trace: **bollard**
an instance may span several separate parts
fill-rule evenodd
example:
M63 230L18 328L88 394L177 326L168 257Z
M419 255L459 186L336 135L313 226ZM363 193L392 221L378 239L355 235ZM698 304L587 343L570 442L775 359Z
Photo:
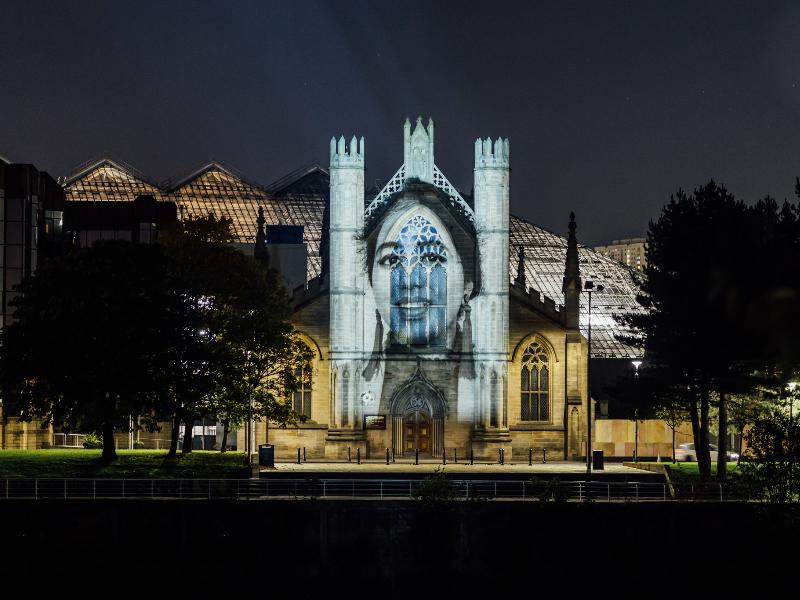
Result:
M498 463L502 465L503 463L503 451L501 447L498 451L499 454Z
M532 466L532 448L529 448L529 466Z
M347 461L350 462L351 462L351 449L352 448L348 447L347 452Z
M473 465L474 463L474 453L472 447L470 450L470 465Z
M297 450L297 464L300 464L301 462L301 451L299 447Z
M303 447L303 462L307 462L306 455L306 447Z
M391 451L391 462L394 463L395 463L395 451L394 446Z
M454 450L454 462L457 463L458 463L457 453L457 449L455 447Z
M542 448L542 463L545 464L546 462L546 448Z
M357 464L361 465L360 454L360 448L361 447L357 448Z
M390 460L389 455L389 449L387 446L386 451L386 465L389 465Z
M443 448L442 464L445 465L446 465L446 448Z
M415 465L418 465L419 463L419 452L418 448L415 448Z

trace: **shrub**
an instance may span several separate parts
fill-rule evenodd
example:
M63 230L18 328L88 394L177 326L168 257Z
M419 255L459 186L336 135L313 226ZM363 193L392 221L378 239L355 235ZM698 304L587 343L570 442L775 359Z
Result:
M422 480L416 492L415 497L423 502L432 503L443 501L449 501L455 499L455 491L444 473L443 469L437 468L434 474Z
M85 437L83 444L83 447L87 449L103 449L103 442L101 437L93 433L88 433Z
M532 477L529 483L532 497L538 497L539 501L543 503L550 502L563 502L567 500L566 491L561 488L559 478L554 478L547 480Z
M742 481L756 498L770 503L783 503L796 501L800 496L800 416L787 414L784 409L776 407L766 411L756 418L746 436L747 450L740 459L739 468Z

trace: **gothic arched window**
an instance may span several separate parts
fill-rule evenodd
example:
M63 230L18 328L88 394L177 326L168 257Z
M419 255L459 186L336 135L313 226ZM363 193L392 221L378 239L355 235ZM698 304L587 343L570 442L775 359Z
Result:
M550 420L549 401L549 356L544 347L539 342L534 341L526 349L522 356L521 381L521 421L546 421Z
M390 327L393 343L405 346L426 347L443 347L446 343L446 312L447 292L446 251L435 226L422 216L414 216L401 230L390 257L391 270L390 283Z
M293 409L297 414L304 415L310 419L311 415L312 383L312 362L310 358L312 355L311 351L306 344L302 343L301 350L298 354L298 363L295 368L294 373L298 386L293 395Z

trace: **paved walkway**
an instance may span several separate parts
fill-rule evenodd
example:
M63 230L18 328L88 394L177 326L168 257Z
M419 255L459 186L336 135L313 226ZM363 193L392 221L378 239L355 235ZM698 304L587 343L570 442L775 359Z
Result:
M461 462L457 463L449 462L444 466L440 461L420 461L419 465L406 461L386 465L384 461L362 460L361 464L343 462L309 462L298 464L294 462L277 462L274 469L262 468L261 473L296 473L300 475L307 473L330 474L347 473L354 475L383 473L387 474L416 473L432 473L441 468L448 474L468 474L487 473L528 475L532 474L573 475L577 477L586 475L586 468L583 463L570 461L554 461L543 464L534 462L532 466L528 466L527 462L517 464L479 463L472 464ZM639 476L658 475L647 471L625 466L620 463L606 463L604 471L593 471L593 477L601 477L605 475L623 475L627 474Z

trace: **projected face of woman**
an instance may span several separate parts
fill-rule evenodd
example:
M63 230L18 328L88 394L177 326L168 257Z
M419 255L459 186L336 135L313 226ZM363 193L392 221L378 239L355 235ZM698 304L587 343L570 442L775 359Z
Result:
M388 346L393 347L430 348L444 348L447 343L448 268L448 251L436 226L422 215L416 215L405 223L394 240L383 243L376 254L376 264L380 276L375 278L377 285L388 284L389 327Z

